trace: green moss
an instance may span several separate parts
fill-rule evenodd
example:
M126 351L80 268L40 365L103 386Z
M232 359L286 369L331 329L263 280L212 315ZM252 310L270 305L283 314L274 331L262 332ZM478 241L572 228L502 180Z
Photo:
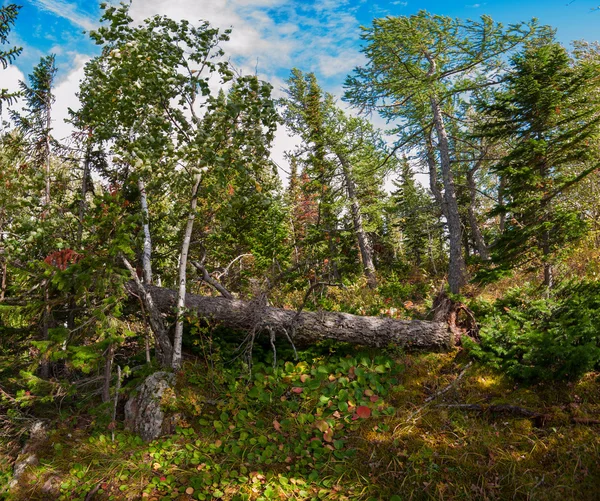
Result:
M145 444L136 436L117 429L114 443L104 421L85 419L85 414L55 425L48 444L40 453L40 463L29 471L27 482L12 499L48 499L42 488L52 477L60 479L60 500L83 499L91 490L99 486L95 499L250 499L323 499L356 500L378 499L451 500L508 499L594 499L600 474L597 458L600 453L598 426L575 425L570 418L598 415L600 380L592 373L578 382L525 387L483 366L472 366L456 386L428 405L424 399L450 384L464 368L466 360L460 352L445 354L385 354L329 344L300 353L300 361L282 363L277 369L256 360L250 377L241 365L188 363L179 374L171 411L183 414L176 434ZM531 419L517 416L471 412L438 405L452 403L505 403L551 414L551 421L539 429ZM368 417L358 417L357 408L369 408ZM6 479L10 463L0 460Z

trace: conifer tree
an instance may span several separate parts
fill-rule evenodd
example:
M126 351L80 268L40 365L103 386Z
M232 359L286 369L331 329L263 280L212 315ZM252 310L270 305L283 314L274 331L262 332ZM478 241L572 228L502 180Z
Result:
M28 156L36 169L44 172L43 205L49 205L51 200L50 190L51 186L51 156L52 106L55 100L53 92L54 82L57 70L55 64L55 55L50 55L41 58L40 62L29 76L29 83L20 82L21 92L25 99L25 106L24 113L13 113L13 117L26 142L26 148Z
M21 7L14 4L9 4L4 6L0 7L0 45L8 44L8 35L17 18L18 12ZM0 50L0 65L4 70L9 66L22 51L22 47L12 47L7 50ZM16 97L16 94L11 92L7 89L0 88L0 111L2 111L2 103L5 102L12 103Z
M533 37L540 30L535 21L513 25L506 28L485 15L478 21L454 19L422 11L412 16L390 17L374 20L372 27L364 29L362 36L367 64L354 70L353 75L347 78L345 99L364 111L378 111L384 119L397 122L396 130L399 134L398 147L419 147L426 157L432 174L432 184L438 184L433 178L439 165L444 193L436 187L433 191L447 222L449 246L448 284L451 292L459 293L466 280L466 271L463 252L462 229L453 165L456 157L449 133L449 123L457 117L457 100L479 88L497 84L503 69L504 59L525 41Z
M493 168L504 181L504 203L496 209L506 213L506 228L494 247L495 262L502 268L541 262L544 274L544 284L550 288L553 284L553 267L555 252L581 236L585 228L584 221L561 200L569 188L598 168L597 161L593 162L595 153L594 145L599 135L600 113L597 91L600 75L597 65L574 61L558 42L530 48L512 58L512 71L508 74L506 87L491 104L482 103L479 108L490 116L490 121L480 126L479 135L511 140L512 150Z
M349 117L335 105L333 96L323 91L318 84L314 73L304 74L299 69L294 69L288 83L288 98L281 101L285 105L284 119L287 126L302 137L306 144L309 152L308 159L314 180L320 183L327 182L326 189L322 190L321 198L328 203L323 205L325 217L331 215L335 203L333 198L336 178L341 180L340 188L346 193L342 198L343 205L347 207L351 217L353 232L358 246L364 273L370 287L375 287L377 283L372 245L365 227L365 213L360 195L366 180L365 176L361 171L371 170L371 184L378 184L377 177L382 175L377 168L383 157L383 145L376 131L362 119ZM332 244L331 233L327 235L328 243Z

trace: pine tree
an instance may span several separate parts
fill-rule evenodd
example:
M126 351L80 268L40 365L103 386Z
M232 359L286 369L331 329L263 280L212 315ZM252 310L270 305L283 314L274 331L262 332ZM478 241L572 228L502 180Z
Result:
M319 197L326 226L326 237L331 248L333 233L330 228L336 224L332 217L336 209L336 190L346 194L338 198L340 202L349 212L354 236L358 245L363 271L370 287L375 287L377 283L372 245L365 224L364 195L367 182L363 171L371 171L370 183L377 185L381 180L377 180L378 163L382 160L384 147L376 131L363 119L349 117L335 105L333 96L322 91L313 73L303 74L299 69L294 69L288 83L287 98L281 101L285 107L284 120L289 129L303 138L308 153L306 161L310 168L309 176L321 190Z

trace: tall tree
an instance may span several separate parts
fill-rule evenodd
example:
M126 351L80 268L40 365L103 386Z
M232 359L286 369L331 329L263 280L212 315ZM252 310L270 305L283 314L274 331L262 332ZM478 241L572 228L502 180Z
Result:
M568 189L599 168L596 149L592 147L598 139L600 122L600 103L598 99L598 88L600 81L600 69L597 64L572 59L564 48L556 42L531 48L512 58L512 70L507 77L506 89L497 95L493 103L481 103L480 107L491 119L479 127L479 134L491 137L511 140L512 149L494 168L504 181L504 204L496 209L507 214L505 230L495 247L495 260L502 267L512 267L541 260L544 276L544 284L549 288L553 286L553 255L558 249L581 236L585 226L583 220L560 199Z
M166 186L173 188L180 206L172 205L185 225L178 227L180 237L175 330L172 342L159 313L151 317L161 363L176 368L180 366L188 260L203 177L210 174L223 181L228 168L252 173L258 164L262 167L275 126L276 115L270 96L271 87L254 77L235 77L228 63L224 61L220 44L228 39L228 32L221 33L206 22L196 27L186 21L176 22L166 17L156 16L135 27L126 6L119 7L106 6L102 20L107 23L91 34L96 43L103 46L102 54L86 66L86 79L79 94L83 104L80 115L82 123L90 126L97 140L112 142L125 179L131 171L144 180L144 189L139 191L146 199L150 212L153 197L159 196L157 192L150 193L151 186L161 194ZM233 80L232 91L225 100L214 89L212 82L224 84ZM143 288L139 291L153 310L150 296ZM144 239L148 248L149 239L147 234Z
M294 132L300 135L309 146L312 163L320 168L319 177L332 179L337 175L341 177L346 194L345 203L351 214L353 229L358 246L364 273L370 287L375 287L377 283L372 246L364 224L364 213L361 207L360 196L361 167L365 170L365 164L370 156L370 169L376 173L378 164L383 159L383 143L375 130L362 119L349 117L335 105L333 96L322 91L313 73L305 74L295 68L288 82L287 99L281 100L285 107L284 118L286 125Z
M532 37L537 30L536 22L513 25L506 29L486 16L477 21L454 19L422 12L409 17L390 17L374 20L372 28L365 28L362 38L365 43L363 51L368 60L367 65L354 69L354 74L347 79L345 99L365 111L377 111L389 121L398 121L399 145L413 145L420 140L430 163L437 163L441 171L443 186L443 199L439 197L447 221L450 249L448 280L451 292L458 293L466 280L464 258L462 248L462 229L454 179L453 160L454 154L447 130L447 120L455 116L456 100L478 87L497 83L506 56L522 43Z
M55 98L53 92L54 82L57 70L55 64L55 55L50 55L41 58L40 62L29 76L29 83L20 82L21 91L25 101L24 113L12 113L17 125L23 135L27 146L28 155L36 168L44 172L43 205L49 205L51 200L51 178L52 108Z
M0 7L0 45L4 45L8 43L8 35L17 18L18 12L21 7L14 4L9 4ZM22 51L22 47L12 47L7 50L0 50L0 65L4 69L6 69ZM0 88L0 112L2 109L2 103L5 102L11 103L16 97L16 93L11 93L8 89Z

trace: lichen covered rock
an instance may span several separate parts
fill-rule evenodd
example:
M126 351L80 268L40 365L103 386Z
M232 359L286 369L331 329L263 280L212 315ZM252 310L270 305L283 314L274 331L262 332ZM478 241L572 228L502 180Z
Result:
M129 399L125 406L125 424L126 428L140 435L143 440L150 441L155 439L162 435L172 433L173 419L166 419L163 400L172 394L175 381L175 375L167 372L156 372L148 377L136 390L136 394Z

